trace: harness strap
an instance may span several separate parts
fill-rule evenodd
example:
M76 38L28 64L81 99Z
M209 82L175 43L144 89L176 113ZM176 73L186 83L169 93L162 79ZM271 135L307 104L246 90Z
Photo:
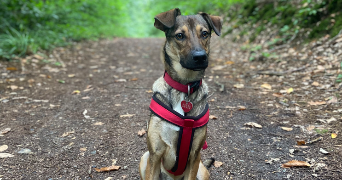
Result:
M201 127L207 124L209 120L209 107L207 103L205 110L199 115L195 117L191 116L184 116L180 114L164 104L158 99L153 95L150 106L150 110L156 115L165 120L175 125L179 126L181 130L180 130L178 143L177 148L177 157L176 162L174 166L171 170L166 170L170 173L176 176L183 174L187 164L188 159L192 144L193 136L195 128ZM204 147L207 145L205 143Z

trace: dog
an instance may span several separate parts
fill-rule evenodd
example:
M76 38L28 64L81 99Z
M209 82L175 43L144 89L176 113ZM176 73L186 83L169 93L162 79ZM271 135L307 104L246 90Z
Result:
M165 67L165 74L153 83L153 95L150 106L151 116L148 122L147 144L148 150L142 157L139 165L140 177L144 180L209 180L209 172L200 159L200 149L206 145L207 123L209 119L209 112L207 100L208 96L208 86L203 80L209 59L211 31L214 31L218 36L221 34L222 20L219 16L214 16L204 13L200 13L196 15L183 16L178 8L161 13L156 16L154 26L165 33L166 39L162 50L161 57Z

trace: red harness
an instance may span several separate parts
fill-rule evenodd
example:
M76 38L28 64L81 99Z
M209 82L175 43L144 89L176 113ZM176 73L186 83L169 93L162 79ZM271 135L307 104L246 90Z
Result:
M151 112L157 116L179 127L180 127L178 142L177 147L177 158L174 167L170 170L166 170L170 173L176 176L183 174L185 170L187 163L189 154L191 150L192 143L195 130L197 128L205 126L209 120L209 106L207 103L204 111L199 115L195 117L193 116L184 116L175 111L163 103L157 98L156 99L156 94L154 94L151 101L150 108ZM184 85L179 83L175 81L165 72L164 77L165 81L171 86L175 89L184 92L185 89L187 94L188 90L188 85ZM207 143L205 142L203 149L207 149ZM193 93L196 89L196 88L191 89Z

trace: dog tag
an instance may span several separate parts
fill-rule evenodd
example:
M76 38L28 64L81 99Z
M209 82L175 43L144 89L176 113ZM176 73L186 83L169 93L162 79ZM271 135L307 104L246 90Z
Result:
M184 100L182 101L181 102L181 106L184 112L187 113L190 111L191 111L191 110L193 106L193 104L189 101Z

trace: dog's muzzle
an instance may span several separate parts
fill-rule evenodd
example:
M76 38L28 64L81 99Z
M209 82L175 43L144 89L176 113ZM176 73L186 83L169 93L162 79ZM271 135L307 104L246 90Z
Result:
M208 57L207 53L203 50L194 50L196 51L192 51L189 58L185 59L181 59L180 64L185 68L192 70L199 71L207 68L208 66Z

